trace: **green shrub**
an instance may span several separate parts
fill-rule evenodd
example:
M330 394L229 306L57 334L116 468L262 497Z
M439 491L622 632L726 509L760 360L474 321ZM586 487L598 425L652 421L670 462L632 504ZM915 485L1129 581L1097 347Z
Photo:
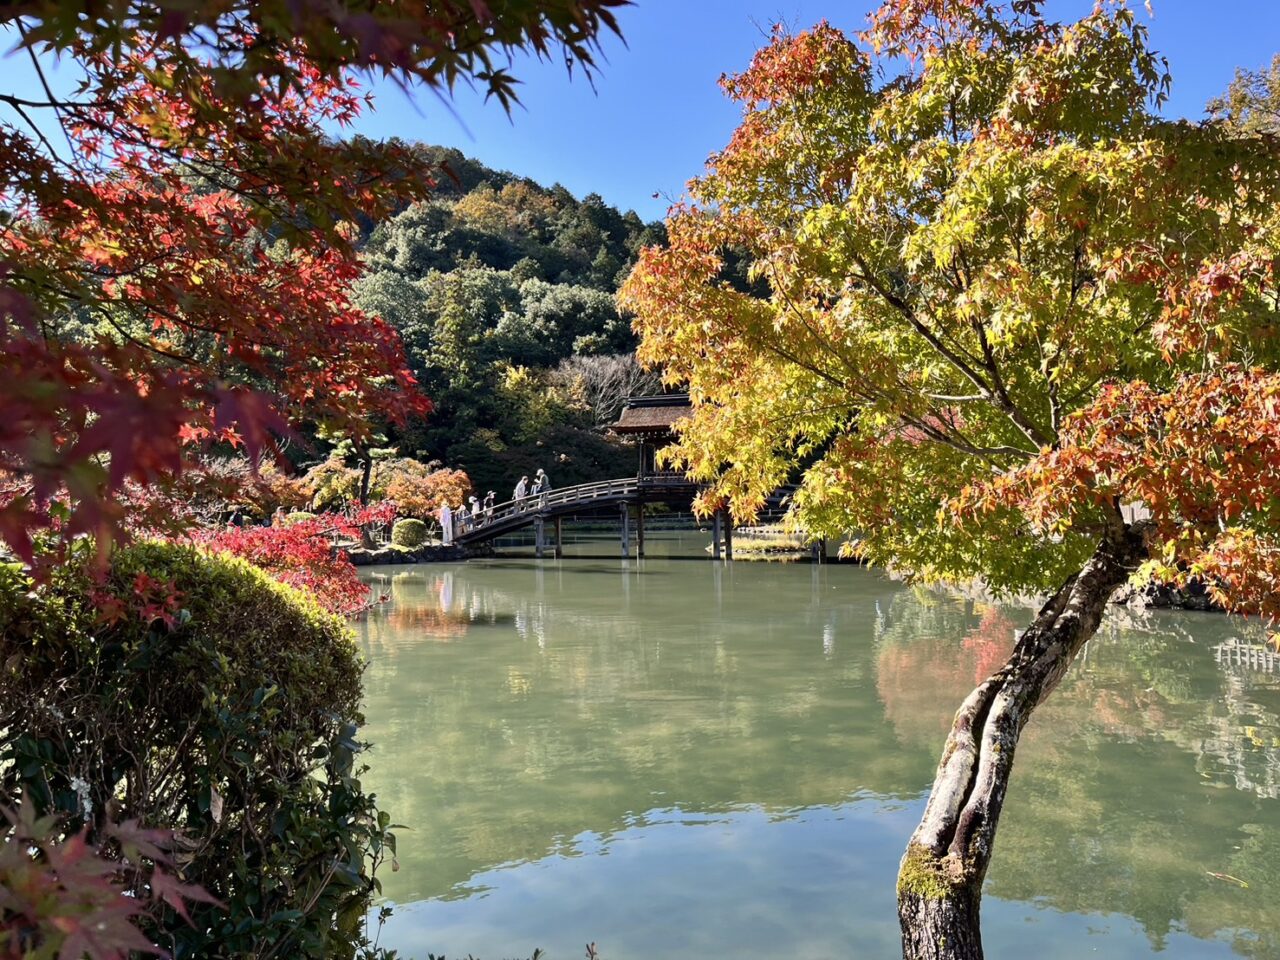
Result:
M0 805L24 793L42 812L64 813L67 833L86 823L91 839L112 819L175 829L182 837L182 880L200 885L226 905L194 904L187 924L170 911L143 924L144 932L175 957L352 957L375 884L367 860L393 851L387 816L361 788L357 761L361 664L345 622L241 560L171 545L142 543L116 551L105 581L95 582L83 557L61 567L47 584L36 585L11 564L0 569Z
M294 511L287 514L284 518L284 523L289 525L298 523L307 520L315 519L316 514L306 511Z
M424 521L416 519L399 519L393 526L391 539L392 545L408 548L416 548L427 542L427 528Z

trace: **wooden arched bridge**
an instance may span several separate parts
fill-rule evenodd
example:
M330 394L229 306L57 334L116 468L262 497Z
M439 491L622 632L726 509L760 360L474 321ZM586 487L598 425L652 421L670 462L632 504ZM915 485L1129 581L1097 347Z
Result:
M643 504L662 503L689 508L699 486L679 473L647 472L638 476L570 486L501 503L461 522L454 518L453 541L463 545L476 545L530 527L534 529L536 553L541 556L548 545L546 524L554 524L554 549L557 556L561 554L561 525L564 517L586 514L601 514L616 508L621 521L623 555L630 555L630 531L634 513L637 556L644 556L644 527Z
M622 556L630 556L632 535L634 529L636 557L644 557L644 504L662 503L688 510L701 486L678 473L649 471L634 477L580 484L497 504L490 510L464 520L452 517L452 542L464 545L477 545L531 527L534 533L536 555L541 557L549 547L557 557L562 555L562 521L566 516L608 516L615 509L619 519ZM732 524L726 510L711 516L712 558L732 559ZM760 518L766 522L779 520L784 513L794 486L779 488L767 501ZM555 531L552 541L548 525Z
M634 522L637 557L644 557L644 503L664 503L689 510L700 486L680 473L659 468L655 451L674 439L674 426L691 412L689 397L683 394L628 398L618 422L610 428L613 433L637 443L638 473L632 477L574 485L508 501L460 522L456 516L452 518L452 541L464 545L477 545L532 526L537 557L542 557L548 546L547 523L554 525L554 555L562 556L562 521L565 516L604 515L616 509L620 524L622 557L631 556L631 530ZM718 512L712 516L712 558L732 559L732 525L727 512ZM794 488L786 487L774 493L765 509L767 519L779 519Z

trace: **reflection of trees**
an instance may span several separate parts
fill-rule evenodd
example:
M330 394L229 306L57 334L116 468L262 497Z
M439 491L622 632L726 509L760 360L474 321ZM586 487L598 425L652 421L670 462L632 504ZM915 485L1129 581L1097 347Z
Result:
M402 870L384 878L393 900L455 895L475 874L503 863L574 852L575 837L643 823L648 811L672 807L711 813L750 803L778 812L841 801L858 790L913 799L926 787L952 713L967 691L1003 659L1028 612L913 593L850 570L810 571L660 564L620 571L617 563L580 563L564 575L519 564L416 569L388 584L393 600L364 621L374 788L397 819L413 827L400 836ZM1239 633L1239 625L1222 617L1155 612L1138 617L1118 613L1038 713L1021 746L988 890L1000 897L1071 911L1123 912L1140 922L1157 945L1174 929L1228 938L1243 957L1280 957L1280 919L1271 908L1280 886L1276 760L1280 745L1280 676L1215 663L1214 647ZM1209 871L1241 877L1249 888L1211 877ZM828 582L842 584L834 602Z
M1174 928L1207 938L1225 930L1241 955L1280 957L1280 918L1272 908L1280 883L1276 765L1280 718L1275 710L1276 680L1266 674L1232 675L1214 663L1213 645L1240 630L1239 624L1220 617L1155 614L1122 622L1094 640L1053 697L1041 707L1023 739L988 886L989 893L1009 899L1043 901L1063 911L1123 912L1141 923L1157 948ZM896 632L881 646L879 687L889 717L905 743L936 743L960 698L986 670L987 642L968 643L984 631L1004 634L1004 628L977 626L962 645L947 646L917 623ZM933 695L909 688L913 671L933 687ZM1248 881L1248 889L1210 876L1209 870Z
M483 869L568 849L571 838L585 831L607 834L642 821L647 811L678 806L687 811L713 812L753 803L782 813L798 806L836 804L859 790L911 798L926 784L934 762L929 750L903 750L883 720L871 678L875 596L869 590L840 605L810 603L807 572L789 578L805 592L779 595L776 572L722 574L720 606L711 580L688 590L690 570L706 576L710 565L676 566L666 581L635 574L619 603L617 565L599 575L581 572L562 590L549 571L540 592L529 571L482 564L453 572L447 605L430 568L396 580L391 607L372 612L363 628L372 661L367 687L374 788L396 819L413 827L400 838L401 872L386 877L387 895L399 900L445 895ZM466 631L446 644L424 642L411 625L424 615L426 623L463 623ZM435 612L397 617L397 608L411 605ZM874 580L874 589L887 596L898 589Z
M877 664L877 689L887 717L902 740L926 746L941 744L952 724L952 715L966 695L1005 660L1014 644L1014 622L1007 611L992 605L958 604L920 593L913 604L898 602L896 618L880 630L880 648Z

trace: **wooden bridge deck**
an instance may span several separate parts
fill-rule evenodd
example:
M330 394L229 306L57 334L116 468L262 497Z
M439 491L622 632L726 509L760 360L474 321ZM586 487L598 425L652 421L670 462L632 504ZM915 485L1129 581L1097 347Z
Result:
M593 511L613 505L627 505L653 502L684 503L691 502L699 487L682 475L655 473L639 476L570 486L496 505L490 514L468 519L465 527L459 528L455 520L454 542L465 545L482 543L534 524L538 521Z

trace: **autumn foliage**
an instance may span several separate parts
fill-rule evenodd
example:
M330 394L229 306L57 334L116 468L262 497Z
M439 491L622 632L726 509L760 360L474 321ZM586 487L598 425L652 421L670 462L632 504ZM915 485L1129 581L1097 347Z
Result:
M951 724L929 800L902 862L897 891L904 957L971 960L982 955L978 908L1019 736L1127 582L1201 580L1226 608L1280 620L1280 436L1275 421L1280 374L1280 156L1271 137L1234 124L1170 122L1159 114L1171 80L1138 15L1124 0L1103 0L1077 22L1052 22L1038 0L886 0L858 43L825 23L798 34L779 29L744 71L721 82L743 121L668 219L669 246L647 249L620 294L642 337L641 358L687 386L695 406L668 458L704 483L703 510L728 501L738 519L754 516L774 488L800 479L793 520L810 532L844 540L864 558L925 581L982 582L997 592L1042 593L1049 597L1004 660L966 696ZM728 265L749 260L748 283L731 282Z
M456 507L465 503L467 497L473 493L473 485L466 472L458 469L432 468L414 461L402 461L389 469L386 484L386 496L395 502L401 515L422 519L434 517L439 508L445 505Z
M522 47L591 71L597 32L616 29L614 0L506 0L498 4L377 5L246 0L203 7L182 2L105 6L31 0L5 7L0 22L13 30L42 81L38 92L1 96L0 149L6 226L0 245L0 468L11 480L0 508L0 538L30 561L32 531L53 527L52 501L68 511L57 532L114 538L125 520L114 496L128 480L148 487L170 483L191 464L194 453L215 440L243 446L255 460L293 425L320 425L361 440L374 416L400 421L428 412L390 326L351 307L348 287L359 271L351 223L384 216L429 193L436 174L403 144L332 138L323 124L346 128L369 103L359 75L374 73L443 89L473 77L508 107L515 99L514 78L493 57ZM60 56L77 82L73 93L57 93L43 72L49 55Z
M806 463L797 516L809 529L855 538L865 556L928 579L982 578L997 589L1048 589L1079 567L1125 503L1150 511L1150 556L1137 578L1204 578L1223 605L1276 617L1280 582L1280 457L1274 400L1280 363L1275 306L1280 277L1280 161L1268 140L1221 127L1163 121L1155 112L1170 82L1135 13L1122 3L1105 3L1076 23L1047 22L1038 3L897 1L883 4L862 40L904 76L877 88L872 57L828 24L795 34L779 29L746 70L721 82L743 111L742 124L669 218L670 246L648 249L621 297L638 314L643 356L701 400L672 457L709 484L705 502L728 498L739 516L752 515L769 491ZM739 290L721 279L727 249L746 251L765 297Z
M17 215L0 245L0 257L10 269L0 335L3 344L3 469L27 480L26 490L0 508L0 536L29 557L28 532L47 523L44 507L51 498L64 498L72 507L66 533L91 532L110 539L124 518L111 495L127 481L161 486L182 473L193 453L214 440L242 445L257 458L287 430L284 410L297 422L323 421L359 434L374 411L397 420L426 413L430 405L416 390L394 330L352 308L347 295L360 266L338 226L295 234L292 245L274 242L260 228L264 209L284 216L317 215L289 199L307 183L247 185L232 144L206 141L196 116L154 76L154 62L135 59L98 78L121 99L73 113L66 131L88 171L73 177L51 162L40 167L31 142L11 133L9 164L39 166L29 181L18 178L3 198ZM264 93L255 119L257 143L280 154L319 147L318 116L346 117L360 106L359 94L341 84L317 82L305 97ZM332 178L373 213L413 192L407 182L375 201L340 151L319 151L308 162L332 166Z
M103 959L170 948L178 956L354 956L379 860L395 848L388 821L358 783L359 665L342 622L228 553L248 558L279 580L310 588L330 610L349 612L365 602L354 568L329 544L330 521L196 533L205 550L152 542L112 551L125 536L182 538L258 488L278 507L299 505L297 484L222 467L203 454L239 448L254 468L271 463L287 438L340 434L361 445L379 420L398 424L429 412L393 328L351 305L358 228L430 194L437 173L413 148L350 136L350 122L370 104L361 79L372 74L443 91L473 79L509 108L517 82L502 62L521 48L591 71L598 33L615 29L616 0L447 0L425 4L257 0L102 3L21 0L0 10L0 21L38 81L0 98L0 553L32 568L0 563L5 673L0 678L0 811L23 795L32 805L0 824L0 952ZM129 824L112 825L109 804L154 827L182 831L182 874L221 901L170 880L168 854ZM390 520L390 503L343 521L353 530Z
M312 593L323 608L333 613L352 614L368 605L369 589L360 579L346 552L334 546L331 537L341 534L355 539L359 535L357 526L339 515L324 515L292 523L269 526L228 527L196 534L199 543L211 551L230 554L248 561L282 583Z

